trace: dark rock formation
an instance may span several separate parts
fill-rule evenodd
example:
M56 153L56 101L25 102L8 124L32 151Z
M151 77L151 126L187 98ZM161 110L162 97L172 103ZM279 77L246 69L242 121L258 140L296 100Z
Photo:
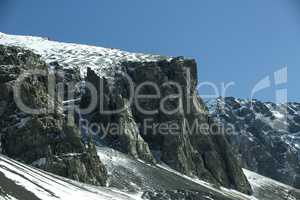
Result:
M300 162L300 141L299 136L300 128L299 117L300 105L297 103L290 103L281 105L277 105L273 103L264 103L256 100L250 101L238 99L232 97L228 97L211 103L210 108L213 116L219 121L221 125L229 130L233 130L227 136L234 150L236 156L243 167L292 186L299 188Z
M234 188L247 194L251 194L251 188L235 158L228 143L217 127L213 128L214 121L209 118L208 112L204 104L201 99L197 97L195 90L197 83L197 68L194 60L189 60L181 58L165 59L159 60L155 62L122 62L122 71L115 76L113 80L109 82L104 78L97 76L92 70L88 70L87 81L93 84L97 89L99 95L103 95L104 109L116 110L118 108L123 108L126 103L130 101L130 86L128 82L127 74L134 85L135 93L138 89L140 95L152 95L155 97L147 98L140 98L121 112L114 114L104 114L99 111L99 105L89 117L90 122L97 122L105 125L114 122L122 126L121 131L116 134L99 133L105 136L104 142L115 148L136 158L138 158L150 163L163 162L182 173L191 176L195 176L213 183L227 187ZM82 105L86 105L90 100L90 95L88 92L83 98ZM157 89L151 85L140 86L145 83L151 82L158 86ZM138 97L136 92L134 98ZM158 92L162 95L157 96Z
M93 143L89 142L86 148L82 142L79 129L73 124L67 123L61 108L61 102L54 100L52 104L56 105L54 113L45 112L37 114L29 114L20 109L16 104L16 99L21 100L30 108L41 109L47 112L48 100L54 98L48 94L47 79L49 74L46 64L36 55L29 51L20 48L0 46L0 89L1 93L0 98L0 125L1 145L2 153L10 157L46 170L62 176L83 182L90 183L96 185L105 185L106 181L106 171L98 157ZM29 70L44 70L47 76L35 75L28 75L21 83L18 77L25 74ZM16 96L13 89L20 85L20 96Z

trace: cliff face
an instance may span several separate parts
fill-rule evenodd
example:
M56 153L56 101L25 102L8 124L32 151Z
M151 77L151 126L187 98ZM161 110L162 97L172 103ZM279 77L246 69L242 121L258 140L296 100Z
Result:
M15 47L10 47L0 46L0 86L1 94L0 98L1 106L0 120L1 126L1 152L10 157L49 171L53 173L80 181L97 185L105 185L106 179L106 171L99 159L92 143L89 143L86 148L81 141L81 135L79 130L75 125L67 124L63 113L59 111L60 106L56 106L57 112L53 113L35 114L29 114L20 109L16 103L16 99L21 100L25 104L31 108L40 109L47 109L49 96L47 84L48 67L38 56L30 51ZM29 75L22 82L19 75L23 75L29 70L42 70L46 72L45 76L39 75ZM20 95L16 96L15 88L20 87ZM62 104L55 100L54 104Z
M103 84L102 87L98 87L98 94L105 96L105 104L101 106L107 109L114 110L117 108L123 108L126 103L130 101L130 91L127 78L131 80L135 91L139 90L139 94L146 95L152 95L152 98L144 98L138 99L131 105L121 112L116 114L104 114L100 112L98 106L88 117L90 122L105 123L105 124L114 123L121 125L121 131L116 134L107 134L104 142L112 147L130 155L138 159L151 163L163 162L182 173L191 176L196 176L210 182L227 187L232 187L245 193L251 193L251 189L249 184L240 167L237 163L225 138L220 131L216 130L212 134L213 128L213 120L209 118L208 112L201 99L197 97L196 91L197 79L197 67L195 61L182 58L173 58L149 62L122 62L120 71L109 84L105 78L101 78L95 74L92 70L88 69L86 80L96 86ZM82 105L90 101L88 93L83 99ZM139 87L144 83L153 83L157 88L150 84ZM207 129L201 128L201 125L207 125ZM174 113L169 113L163 110L164 108ZM162 126L169 130L158 129ZM178 95L181 89L182 94ZM144 111L154 111L150 113ZM176 83L177 85L169 83ZM177 127L173 129L170 127Z
M227 136L235 152L235 154L243 167L300 189L300 141L299 137L300 127L300 107L299 103L290 103L279 105L272 103L266 103L255 100L253 101L238 99L232 97L228 97L210 103L210 109L214 117L219 120L220 124L225 127L230 127L234 129L234 133Z
M194 60L137 54L133 54L118 50L54 42L40 38L0 35L0 44L21 46L32 50L41 56L51 70L65 72L64 79L56 78L64 83L83 81L80 88L72 88L77 91L73 99L69 99L67 94L63 94L63 101L55 102L55 113L35 116L29 116L25 113L20 113L12 101L12 93L8 86L13 87L16 79L23 69L8 61L9 59L41 62L42 67L47 68L33 53L14 47L2 47L1 61L3 74L1 81L1 88L5 91L1 101L3 105L1 117L2 147L2 152L11 157L61 175L85 182L104 185L106 178L106 171L96 155L91 139L87 140L88 135L93 134L96 143L114 148L135 158L143 160L151 164L164 163L184 174L206 180L214 184L236 189L247 194L252 193L251 188L226 139L219 128L213 126L214 122L210 117L204 104L195 91L197 83L197 67ZM32 78L26 82L24 90L24 97L30 105L45 106L48 93L45 80L38 78ZM74 102L80 106L81 110L73 115L68 114L66 119L61 107L63 103ZM70 122L77 122L85 120L90 124L94 124L107 128L96 131L92 128L88 129ZM96 95L97 99L95 106L87 114L82 111L89 106ZM139 98L131 104L131 96L135 100L137 96L130 93L132 89L140 94L149 96ZM103 113L102 107L106 110L113 110L122 109L118 113ZM18 55L23 55L22 51L30 54L19 59ZM38 65L31 62L26 69ZM94 91L87 88L89 83L94 87ZM14 115L16 123L10 119ZM6 65L13 65L12 69ZM11 50L17 53L6 52ZM112 125L117 125L117 130Z

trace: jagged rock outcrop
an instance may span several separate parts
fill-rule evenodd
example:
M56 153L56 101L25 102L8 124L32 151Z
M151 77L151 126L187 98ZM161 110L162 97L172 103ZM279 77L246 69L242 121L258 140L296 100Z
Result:
M106 111L113 110L122 109L126 104L128 100L126 92L126 86L119 83L116 83L115 87L110 92L109 86L105 78L101 78L95 74L92 70L88 68L87 74L86 81L94 85L97 90L98 100L99 100L98 104L93 112L84 117L91 123L96 123L102 127L105 127L105 131L97 132L106 140L106 144L114 148L132 156L137 159L141 159L146 161L150 163L155 163L155 159L153 157L151 153L148 145L141 136L137 125L132 115L132 111L130 107L116 114L103 114L100 110L100 102ZM82 96L81 106L86 107L84 106L90 103L91 95L95 95L87 91L85 95ZM100 99L100 95L103 95L103 103ZM117 130L115 130L116 127L112 125L117 125ZM113 130L116 133L112 133ZM122 78L120 81L123 82Z
M225 138L217 128L213 129L213 121L209 116L207 109L201 99L197 97L195 88L197 84L197 67L195 61L181 58L164 59L154 62L122 62L123 71L116 75L113 81L109 83L95 74L92 70L88 70L87 76L86 80L97 87L102 83L102 87L98 87L98 93L103 95L105 104L101 106L107 109L115 110L124 106L130 100L128 77L126 79L124 74L128 75L134 86L134 92L140 86L139 94L148 95L156 95L158 90L161 95L157 98L151 98L139 99L129 106L122 112L115 114L101 114L98 105L89 119L91 122L95 122L108 124L114 122L121 125L121 131L116 134L105 133L105 142L117 149L134 157L150 162L164 162L174 169L190 176L195 176L213 183L227 187L232 187L247 194L251 193L251 188L241 169L231 151L231 149ZM144 87L140 87L144 82L152 83L157 86L156 90L151 84ZM161 109L161 102L167 111L176 111L171 114ZM152 111L156 110L153 115L144 111ZM89 103L88 93L84 101ZM162 126L167 127L163 131L158 127ZM201 129L202 125L207 125L207 129ZM175 131L169 128L177 126ZM179 96L179 90L183 91Z
M234 97L228 97L224 99L218 99L210 103L210 109L212 114L226 130L230 130L227 136L234 150L236 156L243 167L300 189L299 181L300 173L300 141L299 137L300 127L300 107L299 103L290 103L279 105L272 103L264 103L257 100L252 101L233 98Z
M67 123L61 108L61 102L54 101L53 105L57 105L54 113L29 114L25 112L16 104L16 100L22 100L23 103L31 108L47 110L48 103L53 97L49 95L47 84L48 66L42 61L39 56L30 51L15 47L10 47L0 46L0 94L1 109L0 117L1 147L2 153L10 157L46 170L62 176L74 179L79 181L96 185L105 185L107 176L105 169L96 153L93 143L89 142L86 148L81 139L81 134L78 128L73 124ZM38 75L29 75L21 82L20 76L28 72L28 70L44 70L46 76ZM21 94L17 96L14 89L19 85Z

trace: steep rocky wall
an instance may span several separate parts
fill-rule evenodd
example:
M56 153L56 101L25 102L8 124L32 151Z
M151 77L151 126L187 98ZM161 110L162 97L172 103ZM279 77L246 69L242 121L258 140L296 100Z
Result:
M20 83L18 77L29 70L43 70L48 73L48 68L45 63L40 60L40 57L30 51L15 47L10 47L0 46L0 89L1 93L0 98L0 125L1 147L2 153L10 157L35 166L53 173L80 181L97 185L106 185L106 171L98 157L93 143L89 142L86 148L81 141L81 135L79 129L73 124L67 124L64 115L60 110L61 102L55 102L56 108L56 112L35 115L24 112L17 106L14 97L14 88ZM54 98L48 95L47 76L30 75L21 83L21 94L15 98L23 101L29 108L43 109L47 108L49 97Z
M232 152L230 147L225 138L218 129L211 127L214 122L209 116L206 108L201 99L197 97L196 91L197 79L197 67L195 61L186 59L180 57L171 59L163 59L156 62L122 62L122 71L114 77L113 81L98 76L92 70L88 70L86 81L91 83L96 86L98 95L103 95L102 106L107 109L111 109L122 108L130 99L130 84L128 84L128 77L132 81L135 91L142 84L146 82L151 82L158 86L161 95L158 97L139 99L128 107L122 112L114 114L104 114L99 111L99 105L90 115L86 116L92 123L107 124L114 122L122 126L122 131L117 134L107 134L100 131L100 135L106 135L102 141L117 149L134 157L151 163L162 162L167 164L171 167L189 176L195 176L213 183L230 188L234 188L247 194L251 194L251 188ZM139 94L148 95L157 95L157 89L149 85L141 88ZM83 97L82 106L86 106L90 100L90 94L88 93ZM175 112L171 113L167 113L160 108L160 104L163 100L166 110ZM166 132L162 132L156 129L160 125L167 126ZM170 132L170 126L176 126L176 132ZM198 127L204 124L209 127L203 130ZM192 129L195 123L199 123L196 129ZM149 111L158 110L150 114L144 111ZM179 96L179 90L183 91ZM138 106L142 107L143 111Z

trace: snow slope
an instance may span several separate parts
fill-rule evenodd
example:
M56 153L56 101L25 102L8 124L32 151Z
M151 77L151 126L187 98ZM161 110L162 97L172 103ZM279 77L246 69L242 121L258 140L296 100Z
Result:
M105 48L93 46L77 44L52 41L47 38L36 37L28 36L22 36L8 35L0 32L0 44L8 46L16 46L31 50L37 54L42 56L42 58L47 64L51 65L55 65L55 63L59 63L64 69L73 68L79 68L82 73L83 77L86 73L87 67L91 68L101 76L105 76L106 78L113 77L115 73L121 70L120 64L125 61L155 61L160 60L161 56L154 55L150 55L138 53L131 53L117 49Z
M296 200L300 199L300 191L280 183L247 170L244 171L250 182L254 190L254 196L248 196L235 191L217 187L202 181L185 176L171 169L164 165L154 166L148 165L143 162L132 159L126 155L106 147L99 147L97 152L107 167L110 174L110 185L119 189L107 188L102 188L84 184L69 180L25 165L1 155L0 156L0 200L37 200L41 199L50 200L56 200L61 199L66 200L70 199L74 200L78 199L83 200L135 200L142 199L142 192L150 192L167 195L171 190L178 194L182 190L189 190L196 193L199 197L199 200L255 200L259 199L264 200Z
M47 200L56 200L60 199L67 200L104 200L134 200L141 199L134 195L130 196L120 192L113 191L111 190L79 183L32 168L3 156L0 154L0 200L13 200L17 199L22 200L36 200L40 199Z
M254 190L253 196L248 196L236 191L218 187L198 179L196 179L183 175L163 164L155 166L148 165L141 161L134 160L126 155L107 147L98 147L97 150L100 158L107 168L109 175L109 179L110 185L128 192L142 192L149 191L153 193L158 193L167 196L170 191L190 190L195 192L199 195L197 197L202 200L263 200L295 200L300 199L300 191L288 186L257 174L247 170L244 171Z
M269 178L260 175L251 171L244 169L244 172L248 179L254 191L254 196L260 197L258 198L260 199L264 199L283 200L299 200L300 198L300 190L295 189L287 185L281 183Z

